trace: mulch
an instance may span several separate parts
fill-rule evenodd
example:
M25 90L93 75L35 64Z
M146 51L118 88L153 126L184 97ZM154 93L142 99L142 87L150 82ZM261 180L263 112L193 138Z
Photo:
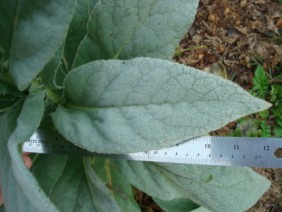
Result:
M219 61L223 64L227 72L227 78L239 84L243 87L247 89L251 88L254 69L253 64L258 62L262 62L266 70L270 68L282 72L275 67L282 64L282 47L279 43L279 36L282 31L282 18L281 13L282 9L281 5L277 1L263 0L201 0L197 13L196 20L186 36L182 41L179 47L180 55L174 58L180 63L198 68L203 69Z

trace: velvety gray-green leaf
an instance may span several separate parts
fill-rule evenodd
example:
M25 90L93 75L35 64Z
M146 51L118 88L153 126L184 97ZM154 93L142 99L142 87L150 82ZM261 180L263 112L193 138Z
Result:
M199 208L199 206L190 200L188 199L182 198L170 200L161 200L157 198L153 198L153 199L164 211L169 212L187 212L192 211L195 209Z
M79 67L69 73L64 82L66 104L67 108L59 107L52 116L55 126L66 139L81 147L95 152L114 153L124 153L166 147L180 142L186 139L203 135L224 125L231 121L248 114L267 109L271 104L252 96L237 85L231 82L186 66L164 60L148 58L137 58L126 61L115 60L95 61Z
M110 190L119 206L122 212L140 212L140 208L136 202L134 198L134 193L132 187L129 183L126 177L123 176L109 159L97 158L93 158L92 161L92 166L95 171L99 177L106 185L109 190Z
M1 187L7 211L40 211L44 210L53 211L57 211L55 206L49 201L49 199L41 189L32 175L26 168L23 162L21 154L19 150L19 145L28 139L39 125L43 112L44 105L43 101L44 93L39 93L35 94L30 94L23 103L17 103L14 108L4 114L1 118L1 146L0 150L1 162L1 174L0 179Z
M181 198L187 198L200 205L212 211L225 212L227 208L229 212L233 212L244 211L256 203L256 202L270 186L270 182L265 178L259 175L251 169L239 167L229 167L207 166L194 165L172 164L163 164L116 160L114 162L119 171L129 180L131 184L148 194L163 200L169 200Z
M34 165L32 171L42 188L50 198L53 203L57 206L60 211L86 211L84 212L93 211L120 211L118 206L111 193L107 188L105 184L101 181L92 168L90 164L90 159L85 159L83 163L83 157L63 156L45 155L43 156L39 156Z
M0 115L0 135L1 133L0 140L0 186L4 195L4 202L7 198L7 194L4 189L8 190L7 186L5 189L4 180L7 179L14 179L14 176L9 176L11 172L11 167L10 165L11 161L8 152L7 145L9 138L16 126L16 124L17 118L20 113L22 107L23 101L19 101L11 107L8 111ZM8 208L11 208L13 205L6 204ZM15 188L18 185L14 185ZM27 198L24 196L23 194L23 198Z
M93 212L97 211L93 201L93 198L89 188L83 166L82 157L56 156L45 155L39 157L35 163L32 171L37 180L38 180L39 184L53 203L55 204L59 211L80 211L84 212L93 211Z
M93 10L88 25L88 33L80 45L75 60L75 68L79 65L93 60L104 59L114 59L112 58L126 59L143 56L166 59L172 59L175 50L181 39L185 34L193 23L199 0L193 0L189 1L183 0L142 0L144 1L133 0L129 1L125 0L99 0Z
M211 211L203 207L198 207L200 208L195 209L192 211L190 212L211 212Z
M71 67L79 45L87 33L87 23L94 5L96 4L98 0L77 0L77 2L75 10L72 21L71 22L66 39L64 54L67 63L67 67L70 69Z
M33 161L33 165L31 169L31 171L38 182L40 186L47 196L51 196L54 187L61 176L64 168L65 168L68 158L68 156L59 155L55 155L41 154L43 155L38 155L36 159Z
M93 169L88 158L85 163L82 163L82 158L78 157L47 155L41 155L37 157L32 169L32 172L41 187L50 198L53 203L57 206L60 211L75 211L79 208L82 211L120 211L127 212L141 211L133 198L131 187L123 176L117 172L116 168L106 166L105 160L100 159L96 159L92 163Z
M56 0L48 0L50 1L40 0L35 1L29 0L18 1L17 13L13 21L15 24L12 37L12 42L10 52L10 69L9 71L19 89L23 90L27 87L33 78L39 73L55 54L62 44L66 36L68 28L72 18L76 0L68 0L64 1Z
M85 169L89 185L92 192L94 201L98 211L107 211L122 212L121 208L115 200L113 195L109 189L107 188L105 183L103 183L96 173L94 171L91 165L91 161L89 158L85 160Z

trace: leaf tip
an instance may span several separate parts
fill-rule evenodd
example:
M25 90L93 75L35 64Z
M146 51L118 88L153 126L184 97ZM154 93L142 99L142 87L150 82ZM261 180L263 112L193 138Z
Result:
M258 111L258 112L266 110L272 107L273 105L270 103L264 100L260 99L259 100L258 104L256 104L256 108Z

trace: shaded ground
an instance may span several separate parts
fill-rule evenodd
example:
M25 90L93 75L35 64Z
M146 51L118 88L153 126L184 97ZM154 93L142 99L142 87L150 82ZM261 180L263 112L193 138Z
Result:
M175 58L178 62L201 69L208 67L214 64L224 72L220 74L237 83L247 90L253 86L252 81L254 73L254 68L253 64L261 62L266 70L270 69L274 72L282 73L282 47L281 43L282 21L282 6L278 1L264 0L201 0L195 23L181 43ZM282 194L281 189L282 173L282 169L254 169L259 173L265 176L272 181L272 187L258 202L254 207L248 210L249 212L276 211L282 211ZM232 123L227 126L213 133L219 135L229 134L234 128L237 123Z
M195 23L181 42L180 47L176 50L175 59L180 63L202 69L213 67L208 71L212 72L220 70L219 74L224 77L235 82L248 91L253 85L252 81L254 74L255 64L262 63L266 70L271 69L274 74L282 73L282 5L279 1L269 0L201 0L200 3ZM272 187L258 202L254 207L247 212L282 211L282 193L280 184L282 181L282 169L258 169L257 167L256 171L265 176L272 181ZM160 211L155 203L146 195L141 192L137 192L136 198L142 207L143 211ZM236 123L234 122L213 133L213 135L224 135L228 134L234 130Z
M281 13L282 9L281 4L275 1L265 0L237 0L233 1L229 0L201 0L195 23L189 31L187 35L180 44L180 48L176 60L181 63L202 69L216 62L220 61L222 65L226 68L228 78L236 82L247 89L252 86L253 70L250 65L257 60L265 59L264 64L265 68L274 67L282 63L282 47L278 45L279 32L282 28L282 22Z

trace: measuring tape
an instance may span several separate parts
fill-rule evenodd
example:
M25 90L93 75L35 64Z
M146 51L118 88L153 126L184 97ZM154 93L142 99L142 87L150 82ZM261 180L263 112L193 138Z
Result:
M114 159L122 159L140 161L146 161L172 163L193 164L209 165L230 166L265 167L263 168L282 168L282 159L276 156L282 148L282 138L264 138L242 137L227 137L205 136L186 140L181 143L171 147L155 150L126 154L108 154L92 153L78 147L67 141L55 131L51 130L37 130L28 141L24 142L22 148L23 152L54 154L72 154L88 156L103 157Z

